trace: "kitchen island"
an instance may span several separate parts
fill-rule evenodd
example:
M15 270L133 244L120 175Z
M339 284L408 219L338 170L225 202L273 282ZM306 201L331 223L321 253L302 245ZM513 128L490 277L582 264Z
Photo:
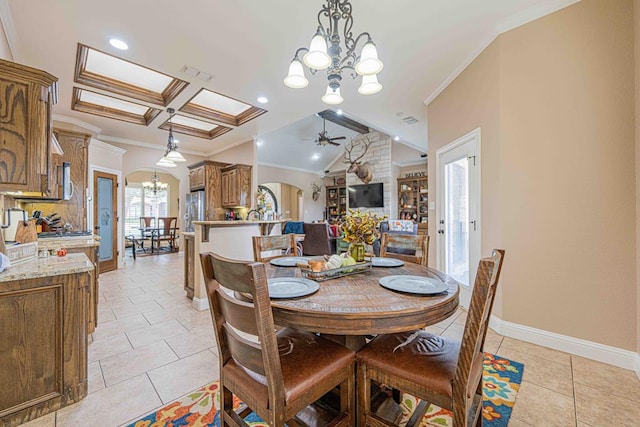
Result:
M62 257L52 256L25 261L7 268L0 276L0 334L0 376L2 383L0 390L0 426L15 426L78 401L87 395L87 310L91 273L96 268L83 252Z
M185 265L185 287L188 296L191 292L193 296L192 305L196 310L204 310L208 308L207 294L202 274L199 254L203 252L214 252L229 258L243 260L253 260L252 236L268 235L276 224L283 224L286 220L263 221L259 220L254 221L238 220L231 221L194 221L195 231L193 237L193 245L187 246L187 250L193 250L191 257L186 252L185 257L193 260L193 268L189 269ZM193 278L193 284L187 283L191 274Z

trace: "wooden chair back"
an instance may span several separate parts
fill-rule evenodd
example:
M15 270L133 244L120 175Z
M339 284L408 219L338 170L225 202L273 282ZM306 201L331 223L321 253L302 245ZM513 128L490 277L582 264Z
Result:
M151 223L154 222L155 218L154 217L144 216L143 217L139 217L140 221L140 227L150 227L154 224Z
M305 235L293 234L283 234L285 235L261 236L252 236L253 244L254 261L259 262L265 262L278 257L287 256L300 256L302 255L297 244L297 240ZM264 252L271 252L279 251L275 254L263 255Z
M282 372L268 290L267 278L264 264L230 260L213 253L200 253L203 272L205 278L210 309L218 345L221 381L224 381L224 367L233 360L248 369L266 378L270 402L284 402L284 389ZM231 294L236 293L251 294L251 301L237 299ZM246 402L252 408L251 402ZM226 292L225 288L233 292Z
M248 427L243 417L253 411L272 427L311 425L330 425L336 427L349 427L354 425L353 410L355 382L355 356L353 352L338 344L309 332L298 331L290 328L280 328L276 333L270 302L265 265L261 263L231 260L212 253L202 253L200 255L217 342L221 391L220 425L244 426ZM334 402L340 409L328 411L320 404L314 405L321 397L332 393L339 385L339 394ZM241 412L233 410L234 395L239 398L249 407ZM248 294L251 298L243 300L233 298L236 293Z
M381 239L380 256L400 259L406 262L416 263L424 266L428 266L428 258L429 236L421 234L413 235L386 233L382 233ZM403 252L410 251L415 251L413 255L400 253L396 253L389 251L390 248L403 250Z
M481 397L482 389L482 365L484 357L483 350L496 291L504 257L504 250L494 249L491 257L485 258L480 261L478 268L460 349L453 387L453 401L459 403L453 407L454 419L463 420L469 409L468 392L472 390L478 391Z
M158 217L158 225L160 228L160 234L159 232L160 237L164 237L175 238L177 223L177 217Z

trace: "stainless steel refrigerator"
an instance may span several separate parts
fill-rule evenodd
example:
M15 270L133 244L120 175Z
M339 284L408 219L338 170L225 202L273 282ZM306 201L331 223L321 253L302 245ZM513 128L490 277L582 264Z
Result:
M185 230L190 232L194 231L193 221L201 221L205 219L205 193L202 189L201 191L196 191L186 194L185 211Z

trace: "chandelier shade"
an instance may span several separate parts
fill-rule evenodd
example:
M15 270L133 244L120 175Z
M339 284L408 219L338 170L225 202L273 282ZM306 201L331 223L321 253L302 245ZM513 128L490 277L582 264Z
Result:
M173 168L173 167L177 167L177 166L174 162L163 156L156 164L157 166Z
M172 150L166 154L166 159L167 159L173 162L184 162L187 160L176 150Z
M332 89L332 88L328 86L325 94L322 98L322 101L327 104L332 105L337 105L341 104L344 100L340 93L340 88Z
M356 62L355 69L357 73L363 76L374 75L380 72L383 68L383 64L378 58L377 50L375 45L373 42L369 42L364 45L361 54L360 59L357 64Z
M317 30L311 41L309 48L304 47L298 48L289 66L289 73L284 79L284 85L296 89L306 87L309 83L304 74L303 62L308 68L311 74L315 75L320 70L326 69L328 84L328 88L322 99L324 103L332 105L341 104L344 100L340 93L340 87L343 77L343 72L348 72L353 79L362 76L363 80L358 93L365 95L377 94L382 88L382 84L378 83L376 75L383 69L383 64L378 57L377 48L368 32L363 32L354 37L352 30L353 26L352 7L348 0L327 0L317 15L318 25ZM364 43L359 56L356 51L361 39ZM368 75L373 77L365 79Z
M371 95L380 92L383 86L378 82L377 77L374 73L373 75L367 75L363 76L361 85L358 89L358 93L365 95Z
M308 79L304 75L304 69L301 62L295 58L290 64L289 68L289 72L287 76L284 80L285 85L292 88L302 88L306 87L309 83Z

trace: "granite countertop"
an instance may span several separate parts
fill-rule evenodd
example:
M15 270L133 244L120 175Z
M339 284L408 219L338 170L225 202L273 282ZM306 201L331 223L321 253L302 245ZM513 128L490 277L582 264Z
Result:
M5 269L0 275L0 283L18 280L24 280L43 277L87 272L93 270L94 266L84 253L72 253L63 257L53 256L28 260L18 264L13 265Z
M91 236L82 236L60 237L56 237L38 238L38 248L46 250L56 250L60 248L70 248L93 247L100 245L100 237L96 235Z
M203 221L194 221L193 224L200 225L226 226L254 225L267 224L275 224L287 222L288 220L282 219L284 220L273 220L269 221L263 220L233 220Z

